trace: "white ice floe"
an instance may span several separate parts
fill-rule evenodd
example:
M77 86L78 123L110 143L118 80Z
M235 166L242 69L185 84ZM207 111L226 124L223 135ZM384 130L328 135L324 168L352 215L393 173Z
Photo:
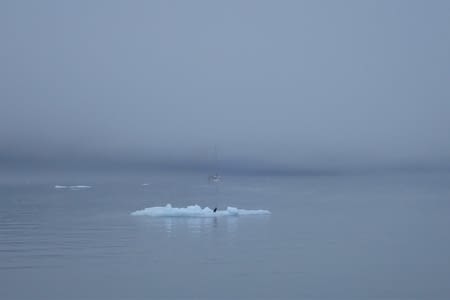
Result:
M91 186L83 185L77 185L67 186L59 185L55 185L54 188L57 189L86 189L91 188Z
M184 208L180 208L172 207L170 203L165 206L157 207L151 207L136 211L131 213L131 215L136 216L166 217L204 217L227 216L257 215L268 215L272 213L267 210L252 210L240 209L228 206L226 210L218 210L215 212L211 209L207 207L203 208L197 205L189 206Z

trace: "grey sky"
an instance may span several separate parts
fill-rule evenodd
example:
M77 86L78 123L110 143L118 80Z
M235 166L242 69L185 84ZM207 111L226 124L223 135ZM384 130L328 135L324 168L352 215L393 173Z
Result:
M223 161L252 161L280 167L302 168L412 164L449 165L450 158L450 1L0 1L0 156L3 160L22 159L82 158L87 159L106 158L117 161L153 161L164 160L201 162L207 158L213 146L218 145Z

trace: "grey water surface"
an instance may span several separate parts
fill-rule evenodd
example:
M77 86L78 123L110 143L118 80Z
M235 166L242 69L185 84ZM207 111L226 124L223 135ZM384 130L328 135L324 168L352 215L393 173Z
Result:
M37 177L4 177L0 186L0 299L275 299L450 299L450 175L446 173L429 173L359 176L225 176L219 185L210 185L203 173L167 173L163 174L81 175L56 174ZM251 216L204 218L155 218L129 215L135 210L168 204L179 207L195 204L223 209L229 206L248 209L268 209L273 213L268 216ZM55 185L86 185L92 188L73 189L69 188L55 189Z

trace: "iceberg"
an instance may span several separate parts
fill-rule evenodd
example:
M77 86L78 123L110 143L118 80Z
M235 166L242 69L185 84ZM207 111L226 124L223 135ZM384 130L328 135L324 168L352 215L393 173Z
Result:
M218 210L215 212L208 207L202 208L198 205L194 205L183 208L179 208L173 207L170 203L165 206L155 207L150 207L135 211L130 214L136 216L166 217L205 217L228 216L258 215L270 215L271 212L267 210L256 210L240 209L233 207L229 207L225 210Z

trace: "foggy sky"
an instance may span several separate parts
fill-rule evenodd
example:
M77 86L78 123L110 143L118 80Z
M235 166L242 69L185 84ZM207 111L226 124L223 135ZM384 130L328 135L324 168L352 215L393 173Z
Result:
M212 148L217 145L222 163L301 169L410 165L450 166L450 1L258 1L0 1L0 163L11 163L29 161L91 161L102 160L124 163L154 162L192 166L210 161Z

